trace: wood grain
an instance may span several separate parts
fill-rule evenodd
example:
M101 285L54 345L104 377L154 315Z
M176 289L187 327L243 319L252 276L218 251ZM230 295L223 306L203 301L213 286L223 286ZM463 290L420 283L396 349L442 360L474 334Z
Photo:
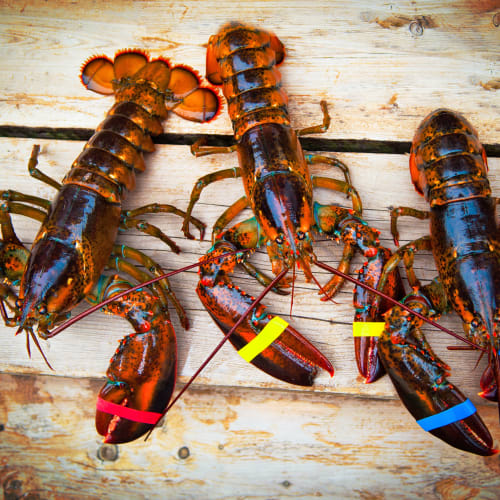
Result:
M90 379L79 380L65 377L0 375L0 423L4 425L0 455L0 482L6 494L15 485L22 494L37 494L44 499L113 499L117 498L224 499L312 498L403 499L497 499L500 485L500 457L482 458L452 449L421 430L398 402L305 393L296 398L282 391L195 388L171 411L165 422L146 443L142 441L119 447L99 444L93 426L93 404L100 382ZM496 408L481 406L480 411L498 441L500 437Z
M461 110L479 127L484 143L500 143L500 131L497 118L500 110L499 88L491 83L500 78L500 28L495 26L494 16L500 9L498 1L405 1L394 3L367 0L346 3L329 1L297 2L262 1L236 2L229 0L196 2L146 1L140 3L111 1L101 5L88 0L79 2L31 0L21 3L4 1L0 5L0 77L2 92L0 104L0 124L27 126L94 128L110 105L110 101L85 91L78 78L80 66L89 56L103 53L111 56L118 50L131 47L147 49L153 57L166 56L175 64L188 64L204 73L205 49L209 37L226 21L241 19L274 31L284 41L288 56L281 68L285 88L290 96L290 108L294 126L300 128L320 120L319 101L326 98L333 118L332 127L324 137L361 139L410 140L418 123L430 111L443 106ZM220 119L206 126L196 126L173 117L168 123L169 131L179 133L189 132L232 133L229 119L224 113Z
M322 350L335 366L336 374L332 379L324 372L318 376L314 390L377 396L394 396L394 391L389 381L384 379L374 384L365 384L358 378L352 345L352 285L347 284L336 299L336 304L320 302L315 285L306 283L300 275L295 291L293 310L293 324ZM425 201L419 198L411 186L406 156L402 155L344 154L338 156L350 166L353 182L365 203L364 217L369 224L382 230L382 243L394 249L390 238L388 205L406 205L424 209ZM195 159L186 146L159 146L154 154L150 155L146 172L138 177L138 186L126 202L128 209L153 202L172 203L180 208L187 206L191 189L197 178L206 173L235 165L236 155L219 155ZM125 321L95 313L56 338L41 343L57 374L79 376L102 376L118 341L124 334ZM220 339L220 332L203 309L195 293L197 274L194 270L171 278L172 285L187 311L192 327L185 333L173 315L179 342L179 375L182 382L193 373ZM147 219L172 235L183 251L176 256L159 240L132 232L121 235L119 242L143 250L169 271L195 262L210 248L210 241L192 241L185 239L180 231L181 220L173 216L157 215ZM250 387L286 387L283 383L273 380L244 362L230 346L225 346L217 357L202 374L197 382L209 385L234 385ZM0 176L8 179L8 188L50 199L54 194L54 189L29 177L26 166L34 141L22 139L0 139ZM426 329L437 353L451 364L456 381L468 393L475 394L484 359L474 371L477 355L472 352L447 351L446 347L459 342L433 329ZM210 228L220 213L243 193L241 182L228 180L210 186L202 195L195 212ZM38 141L42 145L39 168L56 179L61 179L84 143L62 141ZM26 356L24 339L19 337L5 344L0 369L19 372L50 373L38 353L34 353L31 360ZM427 223L408 219L400 221L401 244L427 233ZM341 257L341 247L332 242L320 241L315 247L319 260L335 265ZM23 241L30 244L39 225L16 215L15 225ZM286 317L289 313L291 299L271 295L263 302L270 306L272 312ZM430 255L422 255L417 261L419 276L424 280L431 280L437 274ZM256 296L261 287L240 272L234 280ZM500 192L499 180L496 174L500 169L500 161L494 158L489 169L494 192ZM348 199L319 190L318 197L323 201L329 200L348 207ZM463 330L454 314L442 319L442 324L459 333ZM252 261L269 270L267 254L259 252ZM328 176L338 176L331 168L319 165L314 170ZM315 273L323 284L329 276L318 269ZM12 339L13 331L2 326L2 336ZM168 179L183 179L182 183L170 184ZM385 186L383 192L376 189L376 185ZM353 270L362 263L358 258Z
M1 324L0 393L0 481L5 498L124 498L225 498L442 498L499 498L499 456L484 459L456 451L420 430L399 402L387 377L369 386L358 378L352 345L352 285L345 286L333 304L319 301L316 288L300 276L295 291L292 324L311 339L335 364L335 377L320 374L312 390L299 390L273 380L242 361L230 346L225 346L149 441L102 449L92 423L96 397L110 356L129 326L122 320L96 313L42 346L56 371L51 374L36 351L28 359L23 338ZM204 73L206 41L225 22L239 18L275 32L285 44L288 56L281 68L294 126L301 128L321 121L319 101L327 100L333 124L319 139L410 141L421 118L437 107L449 107L463 112L476 127L484 144L500 145L499 111L500 37L498 0L454 1L287 1L112 1L28 0L22 2L0 1L0 131L9 126L26 127L27 139L0 138L0 186L51 199L55 190L29 177L26 165L34 143L41 143L40 169L60 181L83 147L83 142L35 139L36 128L94 129L114 100L87 92L78 80L81 63L94 54L112 55L124 47L146 48L153 57L166 56L175 64L188 64ZM353 181L363 200L365 220L382 231L382 243L394 249L389 232L389 206L427 207L411 186L407 154L336 154L349 165ZM237 165L236 154L193 158L188 147L165 144L147 159L148 167L125 204L128 209L156 201L186 208L194 181L204 174ZM173 321L178 335L179 381L182 386L222 336L203 309L194 291L198 275L192 270L170 280L191 321L191 330L184 332L174 314ZM476 369L477 353L446 350L458 342L431 328L424 329L434 348L452 367L452 379L475 403L499 444L498 412L494 404L483 404L476 395L484 359ZM183 252L176 256L159 241L132 231L120 236L119 241L144 251L169 271L194 262L209 249L209 241L187 241L180 231L181 221L173 216L154 215L148 219L176 240ZM239 181L223 181L204 191L194 214L211 226L221 212L244 192ZM231 125L224 109L218 120L206 125L191 124L171 115L166 123L167 133L231 135ZM427 233L427 223L402 218L400 226L402 244ZM319 259L335 266L342 250L332 242L316 241L315 250ZM30 246L39 224L16 215L13 222L23 242ZM417 273L425 283L437 274L429 254L417 256ZM266 300L272 312L288 317L291 299L270 295ZM500 193L500 159L490 158L490 180L495 194ZM241 272L234 279L254 296L261 288ZM348 200L319 189L318 200L349 206ZM453 313L439 321L460 334L461 324ZM253 260L262 269L270 269L266 254L258 251ZM327 166L317 165L314 172L339 177ZM323 284L330 276L318 269L314 273Z

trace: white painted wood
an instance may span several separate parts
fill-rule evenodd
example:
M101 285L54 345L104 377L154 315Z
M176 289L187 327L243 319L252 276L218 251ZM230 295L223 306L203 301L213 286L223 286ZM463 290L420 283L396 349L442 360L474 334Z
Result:
M500 464L498 456L484 459L456 451L420 430L398 400L388 379L367 386L358 379L352 346L352 285L345 286L333 304L319 302L316 288L299 277L295 292L292 323L329 357L337 370L332 380L322 372L311 390L297 390L273 380L242 361L230 346L224 347L150 441L120 446L116 463L97 459L99 444L93 422L95 399L110 356L129 327L124 321L97 313L42 346L56 371L53 377L35 350L28 360L24 339L1 325L0 377L0 482L6 499L36 492L42 498L253 498L498 498ZM114 100L87 92L78 79L81 64L90 56L132 47L147 49L153 57L166 56L175 64L188 64L203 73L207 39L229 20L242 19L275 32L287 47L287 57L281 68L294 126L301 128L320 122L319 100L327 100L333 124L322 138L410 141L421 118L434 109L445 106L461 111L473 122L485 144L500 144L499 107L500 5L497 0L462 2L422 0L397 2L367 1L260 2L208 1L82 2L30 0L0 4L0 126L95 128ZM388 206L399 205L427 208L411 186L406 155L342 154L364 203L364 219L382 231L382 242L390 247ZM186 208L193 184L202 174L237 165L236 154L193 159L187 146L158 146L125 206L130 208L156 201ZM80 142L0 138L0 187L52 198L55 190L29 177L26 167L33 143L41 143L40 169L60 181L84 145ZM196 273L191 271L170 279L191 320L192 329L185 333L173 316L179 342L179 382L184 383L222 336L195 297ZM180 230L181 221L171 215L148 218L174 238L184 252L175 256L160 241L132 232L119 240L147 252L169 271L196 261L210 246L209 241L186 241ZM475 369L477 353L447 351L446 346L459 343L428 327L425 331L434 348L452 367L452 379L477 404L478 381L484 361ZM239 181L224 181L207 188L194 212L209 225L243 190ZM166 124L166 132L232 134L225 108L219 119L207 125L191 124L171 115ZM426 222L400 221L402 244L426 233ZM314 247L320 260L336 265L342 249L326 241ZM39 225L15 216L15 227L24 243L30 244ZM499 443L498 411L488 403L478 408ZM436 275L431 257L426 255L417 258L417 272L426 281ZM288 317L290 300L272 295L266 300L273 312ZM495 194L500 193L500 160L490 159L490 179ZM239 272L235 280L255 295L261 288ZM347 200L319 191L318 198L349 206ZM462 332L455 315L440 320L446 327ZM258 253L253 260L262 268L269 268L265 253ZM179 459L178 450L185 445L191 452L186 460ZM315 172L336 176L328 167L316 166ZM328 276L320 270L314 272L323 283Z

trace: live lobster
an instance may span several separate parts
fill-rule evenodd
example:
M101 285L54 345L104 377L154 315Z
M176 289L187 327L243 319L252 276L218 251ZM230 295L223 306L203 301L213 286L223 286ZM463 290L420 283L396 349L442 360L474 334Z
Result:
M381 270L388 255L380 245L377 231L367 226L359 217L362 211L360 199L350 182L347 167L335 158L303 153L298 136L326 131L330 122L326 103L322 102L323 124L295 132L291 125L287 106L288 98L281 86L281 76L276 66L285 58L285 47L275 35L235 21L222 27L218 34L210 38L207 52L206 77L213 85L222 85L233 127L236 144L227 148L205 146L201 140L191 147L196 156L237 151L240 167L215 172L199 179L192 192L183 229L186 236L191 237L188 228L188 218L204 187L217 180L242 177L246 195L229 207L215 223L212 240L213 245L205 257L212 258L231 251L266 247L275 276L286 269L302 268L307 280L314 279L310 266L315 263L320 265L313 251L313 232L319 233L331 239L343 239L346 245L340 267L345 272L357 247L371 263L370 272L374 268ZM271 280L247 261L249 254L233 255L201 266L197 292L204 306L223 332L227 334L254 299L232 283L230 275L237 264L241 264L247 272L265 286ZM278 338L245 359L274 377L299 385L312 385L318 366L333 374L333 366L317 349L286 322L279 321L281 333ZM229 339L237 350L241 350L261 333L274 319L260 304ZM313 190L316 186L347 194L352 198L353 210L313 202ZM363 344L364 353L358 350L358 363L365 377L372 380L380 376L380 364L365 361L378 358L368 353L372 346ZM343 171L345 181L310 175L309 164L325 163ZM224 231L226 225L246 207L251 207L254 216ZM342 281L335 277L322 289L328 299L336 292ZM376 317L381 312L368 306L362 322ZM397 293L397 270L392 274L391 293ZM281 294L286 283L282 283L274 291ZM376 275L373 284L379 283Z
M430 213L405 207L393 208L391 215L393 237L398 245L397 219L401 216L411 216L430 220L430 234L407 244L397 250L386 265L378 286L383 286L386 277L403 259L412 291L402 302L425 316L436 318L452 309L461 317L467 337L479 348L487 352L488 365L481 379L482 397L499 402L498 389L500 382L500 234L496 219L496 201L492 196L487 174L487 158L483 147L474 128L462 115L448 109L438 109L427 116L419 126L413 140L410 159L411 178L416 189L430 203ZM493 447L492 437L470 401L447 378L450 368L434 354L420 329L422 321L396 306L385 314L386 324L378 343L379 353L401 399L410 412L425 429L454 447L480 455L491 455L498 452ZM432 250L439 276L423 287L413 271L414 254L421 250Z
M178 253L178 246L157 228L139 219L142 214L168 212L184 216L183 212L169 205L153 204L133 210L121 210L122 201L135 184L135 172L145 170L143 153L155 150L151 137L162 132L161 120L166 119L169 110L188 120L206 122L215 117L220 105L217 93L207 87L201 87L199 77L190 69L183 66L171 67L165 59L151 60L141 51L122 51L112 61L104 57L92 57L82 67L81 80L87 88L102 94L114 94L116 102L74 163L61 184L36 169L38 150L35 146L29 165L30 174L58 189L58 195L53 202L11 191L1 192L2 209L0 219L3 237L0 256L4 282L1 289L1 311L7 324L27 333L38 344L33 327L43 339L53 336L49 330L67 317L72 309L84 299L95 303L132 285L117 276L110 278L101 274L106 267L127 273L138 282L163 273L160 267L141 252L115 244L118 231L133 228L161 239ZM184 311L166 280L149 290L144 289L108 308L109 312L127 317L136 332L123 340L112 359L108 374L109 379L100 392L96 417L97 430L109 443L124 442L135 439L149 430L168 403L175 383L176 369L176 347L175 334L169 319L167 300L173 304L184 328L190 327ZM11 212L41 220L42 224L29 253L15 234L10 217ZM141 271L126 259L146 267L150 272ZM189 218L203 232L204 224ZM5 303L15 315L8 318ZM19 299L12 287L19 284Z

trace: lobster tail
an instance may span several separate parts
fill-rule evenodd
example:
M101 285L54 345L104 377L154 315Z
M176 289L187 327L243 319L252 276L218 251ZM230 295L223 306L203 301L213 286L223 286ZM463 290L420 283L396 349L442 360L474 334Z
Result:
M177 66L172 69L170 78L169 89L173 97L169 105L169 100L167 97L167 105L172 112L184 119L196 122L208 122L216 118L221 108L221 101L217 93L210 88L205 87L201 87L199 76L191 68L183 66Z

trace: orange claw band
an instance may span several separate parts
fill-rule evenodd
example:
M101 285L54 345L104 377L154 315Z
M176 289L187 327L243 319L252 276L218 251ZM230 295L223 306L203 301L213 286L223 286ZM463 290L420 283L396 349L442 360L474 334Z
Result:
M381 335L384 330L385 326L385 322L353 322L353 337L377 337Z
M245 346L238 351L239 355L248 362L250 362L265 349L271 345L283 332L287 328L288 324L285 320L277 316L276 316L271 319L260 333Z

